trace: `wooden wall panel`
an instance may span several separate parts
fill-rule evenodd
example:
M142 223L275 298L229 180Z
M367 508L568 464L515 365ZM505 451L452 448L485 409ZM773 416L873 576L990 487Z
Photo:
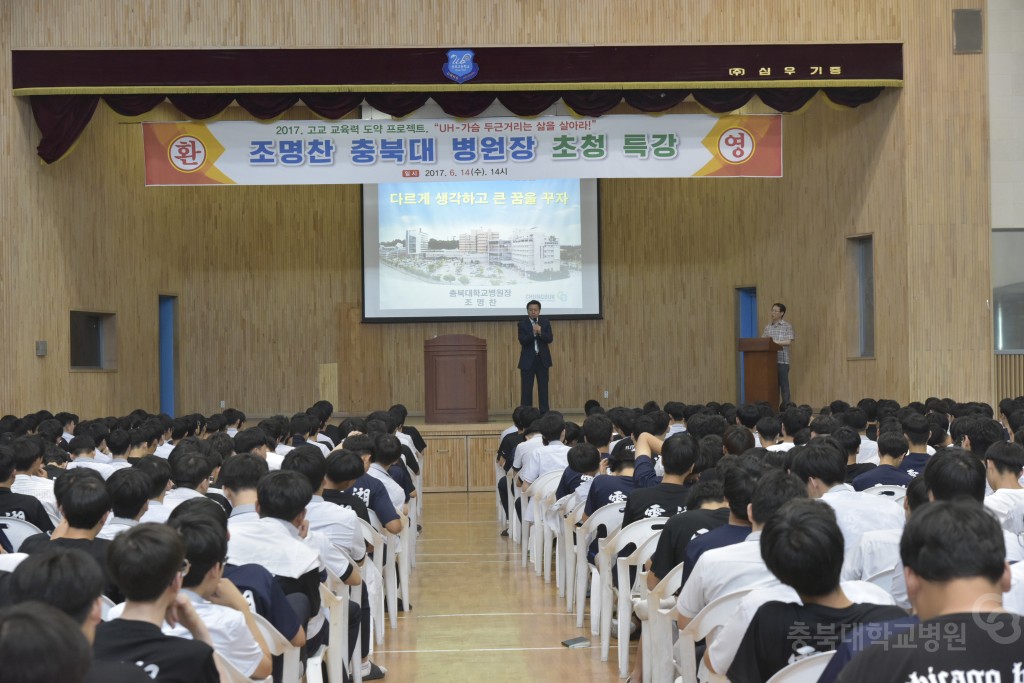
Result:
M987 282L987 192L984 58L949 55L950 0L853 3L827 0L669 0L482 3L472 0L349 0L333 3L299 0L280 7L240 0L153 0L149 2L20 0L0 3L0 90L10 92L10 48L107 47L499 45L905 40L908 86L857 110L838 110L819 100L786 120L784 180L615 180L601 183L605 321L557 322L551 403L578 413L584 400L609 390L608 403L735 398L734 287L757 285L762 305L784 300L797 331L793 373L794 398L813 403L872 394L907 400L932 392L982 399L992 394ZM489 340L491 412L510 411L518 395L514 330L503 323L360 325L359 191L356 187L142 188L141 133L102 106L75 151L56 166L40 167L33 151L38 138L26 101L0 97L4 239L0 240L0 316L14 324L0 326L5 383L0 384L0 412L23 412L44 406L91 415L157 408L157 294L179 293L181 410L214 411L221 399L252 414L295 411L320 398L320 365L338 363L338 410L359 412L401 401L415 412L422 410L422 341L436 334L467 332ZM877 359L848 362L843 333L848 312L842 274L845 236L866 233L876 236ZM68 373L67 312L73 305L118 313L120 356L117 373ZM48 339L51 355L41 360L31 355L34 339ZM180 114L165 106L144 117L151 120L178 119Z
M994 365L995 369L995 392L992 403L993 407L1003 398L1013 398L1024 395L1024 355L1001 355L995 355Z

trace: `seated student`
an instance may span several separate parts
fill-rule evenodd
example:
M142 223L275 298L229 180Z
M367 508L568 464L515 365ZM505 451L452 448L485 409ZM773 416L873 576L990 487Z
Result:
M769 449L770 447L778 445L781 428L781 422L777 417L773 416L760 417L755 426L756 437L765 449Z
M690 487L685 484L686 477L691 474L699 456L699 444L692 435L681 433L667 439L658 446L656 439L649 434L641 434L635 448L636 455L650 455L653 446L658 448L665 473L660 483L650 487L635 489L628 494L623 517L623 527L641 519L659 517L670 517L685 510Z
M403 528L403 523L400 515L401 507L396 508L391 501L391 497L383 482L372 476L368 472L376 446L371 438L364 435L349 437L343 442L343 450L354 452L360 457L364 465L364 472L346 492L358 496L370 510L374 511L384 529L394 534L400 533Z
M289 421L284 415L276 415L260 421L258 428L262 430L267 439L268 465L273 464L269 458L271 454L278 456L275 460L281 459L293 448L287 443ZM247 452L247 451L239 449L236 444L236 453Z
M74 620L90 647L95 639L96 626L101 622L102 606L101 597L105 580L103 571L92 558L80 550L55 548L28 558L20 564L10 576L10 594L13 603L30 605L37 610L45 606L54 608ZM93 660L84 680L88 683L145 683L151 680L142 669L131 663L108 662ZM58 647L53 648L43 655L48 659L64 648L69 641L61 640ZM4 666L17 666L12 660L3 657ZM67 680L62 671L60 676L48 680ZM49 617L52 612L41 610Z
M148 523L139 525L119 535L111 544L108 566L126 600L120 617L97 625L93 656L100 661L132 663L142 668L157 683L217 683L220 679L214 659L210 633L187 598L179 594L183 576L189 572L190 566L185 557L184 543L178 533L166 525ZM192 640L164 635L160 629L165 621L182 625L192 634Z
M930 457L928 441L931 432L928 421L925 417L915 413L910 413L901 420L903 433L908 442L908 453L901 462L899 468L913 478L923 472Z
M413 426L405 424L408 414L406 407L402 404L396 404L389 407L388 411L396 415L398 419L400 431L411 438L415 452L419 455L422 456L428 448L428 444L424 440L418 429Z
M78 625L66 614L54 607L40 603L30 602L0 610L0 659L3 663L0 679L6 683L29 683L56 681L63 683L81 683L85 681L93 663L88 641Z
M331 402L324 400L319 400L306 410L310 414L318 418L320 424L316 438L317 442L326 445L330 451L335 447L336 443L334 439L327 433L327 426L334 412L334 407Z
M95 441L89 436L76 436L69 445L69 454L73 460L68 463L66 469L69 470L81 467L92 469L96 471L106 480L114 470L109 464L98 462L95 457L96 445Z
M358 518L370 524L367 506L359 496L346 492L365 472L363 463L359 456L350 451L336 450L325 460L325 476L323 498L329 503L347 508L355 512Z
M567 464L556 490L556 500L563 501L561 508L567 511L575 508L580 502L584 502L588 496L591 483L600 471L601 463L601 455L597 448L588 442L570 448L567 453Z
M12 492L11 488L15 481L15 462L16 458L14 450L5 446L0 448L0 518L12 518L26 521L34 525L44 532L52 532L55 527L40 500L32 496Z
M278 470L284 457L271 450L270 440L264 430L259 427L253 427L241 431L235 436L233 449L236 454L250 453L265 460L271 471Z
M538 416L535 420L525 423L524 434L524 441L517 446L513 452L512 469L513 473L517 474L522 470L528 454L534 450L543 446L543 438L540 431L540 417Z
M191 421L183 417L178 417L173 420L169 439L158 445L152 454L166 459L181 440L192 435L192 425Z
M98 473L91 469L81 468L67 473L56 482L55 491L61 513L66 523L55 532L53 537L46 533L42 533L28 537L22 544L19 551L30 555L45 551L52 547L77 548L89 554L106 571L108 580L103 593L116 602L120 602L121 596L111 572L107 570L107 560L110 541L96 538L111 509L110 498L104 482Z
M772 445L766 446L767 450L772 451L787 451L791 449L795 446L794 439L795 435L808 426L807 418L803 411L795 408L791 408L782 412L779 418L781 429L778 442Z
M1005 523L1010 510L1024 502L1024 489L1020 485L1021 474L1024 469L1024 445L1008 442L997 442L988 448L985 455L986 479L993 492L985 497L983 505L997 516L1001 524Z
M629 493L637 487L636 469L642 469L645 483L653 484L655 478L653 464L649 455L643 455L635 458L635 449L621 449L619 455L611 455L608 459L608 474L600 474L592 481L584 511L584 520L590 516L595 510L608 504L620 504L625 502Z
M794 475L775 470L766 473L758 480L748 505L748 517L751 523L751 531L742 542L709 550L700 556L688 578L678 598L679 628L685 628L694 617L712 601L725 594L759 585L776 583L776 578L767 567L760 551L760 540L765 523L788 501L807 497L806 489L800 480Z
M508 505L507 473L512 469L512 458L515 449L521 442L525 441L523 415L526 406L517 406L513 411L513 427L502 433L496 455L496 461L503 469L506 476L500 477L496 484L499 497L507 519L509 514Z
M900 553L905 569L908 593L922 624L899 635L898 646L891 641L874 644L855 657L839 674L839 681L893 680L898 681L1014 680L1021 676L1020 638L1024 617L1004 612L1001 597L1010 586L1010 571L1004 559L1006 553L998 523L978 506L965 500L934 502L914 514L908 523L901 541ZM950 645L950 634L956 634L956 646Z
M723 434L722 438L724 447L727 454L739 455L755 447L756 441L752 432L742 425L730 425Z
M670 517L660 535L655 552L652 556L648 573L648 587L653 588L677 565L684 561L686 549L689 542L727 523L729 519L729 508L725 498L721 480L713 479L705 481L700 479L691 489L685 512Z
M902 528L904 521L903 511L894 503L882 497L857 492L848 484L843 483L845 475L846 459L838 444L833 439L815 439L794 457L791 471L805 482L810 497L828 503L835 511L846 545L846 555L851 554L858 543L862 534L867 531L883 529Z
M306 413L298 413L293 415L289 423L289 432L291 436L289 443L294 447L307 444L315 446L320 450L324 457L328 455L330 451L325 444L321 444L316 441L316 436L319 430L319 422L317 418Z
M899 545L903 530L899 528L865 532L849 557L845 560L842 575L843 581L866 580L884 571L893 571L893 580L889 591L897 600L898 607L909 608L910 604L905 599L905 586L901 572L896 572L895 568L899 565ZM929 501L927 484L923 476L918 476L907 485L907 491L904 501L904 513L907 520L919 508Z
M419 464L416 451L412 444L412 439L401 433L402 420L390 411L375 411L367 417L367 433L376 436L377 431L394 436L399 440L401 452L400 461L402 469L407 470L406 474L411 481L412 477L407 473L419 474ZM402 483L396 476L396 481Z
M365 545L355 512L346 508L326 502L322 495L324 491L326 466L324 459L317 450L307 446L299 446L286 456L282 465L282 470L297 472L307 479L313 490L312 499L306 507L306 519L310 530L321 533L329 539L332 544L345 550L354 562L361 563L365 555Z
M147 510L152 481L148 473L133 467L118 469L107 479L106 486L111 501L112 513L107 519L97 538L111 540L120 533L136 525Z
M389 498L396 510L407 512L406 505L408 498L404 489L389 474L388 469L398 461L401 455L400 442L394 437L390 435L382 435L376 441L373 459L367 471L368 475L378 480L384 487L388 493Z
M254 679L265 679L272 671L271 657L264 639L245 598L236 586L223 577L227 547L227 531L213 520L200 515L182 516L178 517L173 515L168 524L180 534L185 546L186 560L190 564L189 572L182 577L181 594L190 600L196 612L208 629L213 649L245 675ZM188 632L179 625L169 625L163 629L167 635L186 637ZM116 618L117 614L114 607L110 615Z
M877 443L877 450L880 464L855 478L852 483L855 490L862 491L869 489L877 485L894 485L907 487L912 479L909 474L900 469L900 465L907 452L908 444L904 436L898 433L884 432L879 435Z
M677 401L668 401L664 406L664 411L670 416L670 421L666 433L666 438L678 434L686 432L685 415L686 405Z
M174 487L165 495L163 504L171 510L183 501L197 497L203 497L209 488L210 484L210 479L213 469L208 458L198 451L190 448L183 449L180 443L168 461L171 467L170 477Z
M531 451L524 459L522 469L518 475L522 482L524 493L528 491L531 484L544 474L555 471L562 471L568 466L567 457L569 449L563 442L565 435L565 423L561 414L551 411L540 418L540 431L542 439L542 446ZM526 519L530 519L530 511L526 511Z
M47 477L43 464L44 449L42 439L28 437L20 437L8 444L14 451L14 482L11 486L11 491L38 499L54 525L60 524L60 514L57 510L57 500L53 492L53 481Z
M241 453L228 459L221 468L221 482L224 493L232 507L229 518L231 524L255 520L259 518L256 508L258 482L269 470L267 461L252 453ZM243 436L246 432L240 432L239 437Z
M110 452L111 460L107 465L116 470L131 467L132 463L128 461L128 452L130 445L130 436L128 432L122 429L116 429L111 431L106 440Z
M162 523L166 521L171 511L170 507L164 504L164 498L171 485L170 478L171 470L167 460L154 455L149 455L138 460L132 467L146 473L150 481L149 498L146 511L140 519L140 523Z
M803 604L796 604L772 601L761 606L751 620L728 670L728 679L734 683L762 682L768 679L791 662L814 653L834 650L844 631L856 624L904 617L906 613L896 607L853 603L840 587L839 578L843 562L844 539L832 508L817 501L793 500L785 504L767 521L760 540L762 555L769 570L783 583L794 588Z
M839 445L847 457L846 466L845 483L851 484L855 478L876 468L876 464L872 462L862 462L859 458L859 449L862 443L857 433L849 427L844 426L837 429L831 435Z
M225 423L225 431L227 435L233 439L243 427L246 419L245 413L233 408L229 408L222 412Z
M757 483L764 471L764 467L759 458L752 455L746 455L732 460L722 466L723 492L729 508L728 523L698 537L687 544L681 585L685 586L700 557L706 552L715 548L720 548L742 542L751 532L751 522L748 515L748 508Z
M254 564L235 565L230 563L224 565L223 576L238 588L253 611L265 618L296 647L303 647L306 642L305 631L282 588L264 567ZM206 498L196 498L185 502L175 508L168 522L189 518L199 518L214 522L228 534L227 515L221 506ZM279 664L275 660L275 675L280 678Z

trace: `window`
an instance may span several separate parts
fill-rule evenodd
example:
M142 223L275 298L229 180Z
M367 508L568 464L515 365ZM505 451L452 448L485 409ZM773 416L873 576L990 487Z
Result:
M110 313L70 311L70 360L71 368L77 370L116 370L116 316Z
M854 315L850 316L851 324L849 335L850 356L857 358L871 358L875 356L875 307L873 273L873 240L871 235L861 235L848 238L847 249L850 278L850 305Z
M1024 269L1021 265L1024 261L1024 229L1001 229L992 231L992 244L993 312L995 352L1000 353L1024 353Z

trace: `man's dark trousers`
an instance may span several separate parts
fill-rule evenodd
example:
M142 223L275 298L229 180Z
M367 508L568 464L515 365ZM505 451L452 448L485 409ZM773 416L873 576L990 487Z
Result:
M526 368L521 368L521 405L533 406L533 386L535 377L537 381L539 410L542 414L548 412L548 386L549 368L539 354L535 357L532 367Z

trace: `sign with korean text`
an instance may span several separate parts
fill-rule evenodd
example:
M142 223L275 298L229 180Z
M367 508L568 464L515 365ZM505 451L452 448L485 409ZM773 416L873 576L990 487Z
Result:
M487 180L529 180L545 178L782 177L782 116L639 115L602 117L597 119L564 117L377 121L371 120L315 121L179 123L143 123L147 185L260 185L345 184Z

